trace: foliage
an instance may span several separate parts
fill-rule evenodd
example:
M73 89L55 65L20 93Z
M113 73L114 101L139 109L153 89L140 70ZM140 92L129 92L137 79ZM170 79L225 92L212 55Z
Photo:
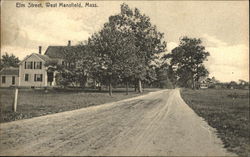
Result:
M105 23L104 26L100 32L94 34L89 40L89 44L92 48L92 51L96 53L97 58L95 62L95 75L102 83L109 84L121 81L127 82L131 80L138 81L138 88L142 80L146 82L154 79L153 67L151 65L152 60L156 58L156 54L163 52L166 46L165 42L163 40L163 33L157 32L156 26L152 26L151 22L149 17L140 13L139 8L131 9L127 4L122 4L120 13L109 17L109 22ZM139 87L139 93L141 90Z
M204 45L203 47L201 39L184 37L180 39L180 43L178 47L174 48L171 53L163 56L163 58L168 59L170 59L170 63L172 67L176 67L176 73L178 77L178 83L179 85L184 87L188 87L192 86L192 88L196 88L196 84L202 76L203 77L208 76L208 72L203 63L207 58L209 56L209 52L206 51Z
M97 79L103 84L111 86L111 84L116 83L122 80L131 76L133 64L133 59L131 58L135 55L131 52L137 51L134 45L134 37L129 33L125 31L121 31L115 28L117 27L111 17L110 22L105 24L103 29L98 33L94 34L89 40L89 45L91 50L94 54L95 57L93 61L94 65L92 72L92 75Z
M90 70L92 66L92 57L90 54L89 50L87 50L87 46L81 45L76 45L78 46L74 46L64 47L66 48L62 51L63 59L63 64L59 63L59 61L57 60L51 60L47 62L46 62L45 66L47 67L48 71L54 72L56 75L56 80L57 84L63 86L63 87L68 86L75 86L79 85L84 88L87 81L87 79L90 74Z
M1 56L0 66L0 70L5 67L16 67L20 66L17 64L20 62L19 58L12 54L9 55L8 53L5 54Z
M171 69L169 65L165 63L166 64L163 64L159 67L156 68L156 72L157 78L155 81L155 85L160 88L173 88L174 86L170 78L168 77L171 77Z
M236 81L225 82L223 83L216 80L213 80L213 78L211 79L209 78L206 80L210 81L208 80L212 81L207 83L209 83L209 88L225 89L249 89L249 82L243 80L239 80L238 84Z
M147 81L147 79L149 75L152 70L151 66L151 62L156 59L157 59L157 55L155 55L165 51L166 44L164 40L163 39L163 33L158 32L156 26L152 25L149 17L144 14L141 14L139 8L131 9L126 4L122 4L121 9L121 16L125 18L123 25L124 26L130 29L136 38L135 42L135 46L139 49L136 54L136 57L137 63L134 67L135 80L138 80L138 91L141 92L140 85L140 81L142 80Z
M244 80L240 79L238 85L238 87L236 88L241 89L249 89L249 82L248 82Z

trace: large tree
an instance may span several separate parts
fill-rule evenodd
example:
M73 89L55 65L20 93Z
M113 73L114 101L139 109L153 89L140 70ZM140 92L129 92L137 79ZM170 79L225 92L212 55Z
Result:
M79 45L70 47L66 47L63 53L64 53L64 60L66 64L64 67L66 69L70 72L74 79L74 82L84 88L86 85L88 78L91 74L91 72L93 64L93 57L94 57L90 50L88 45L82 44Z
M6 55L5 53L2 57L1 55L0 64L0 70L5 67L18 67L18 63L20 62L19 58L12 54L9 55L7 52Z
M208 76L208 72L206 68L203 63L207 58L209 56L209 52L206 51L204 46L202 44L202 40L198 38L199 39L195 38L184 37L180 39L180 43L178 47L174 48L170 53L164 56L163 57L163 58L168 59L170 59L170 63L172 67L176 67L176 73L179 79L178 80L179 85L188 87L187 86L191 85L194 90L196 88L196 84L202 76L203 77Z
M109 85L109 94L112 95L112 84L122 81L122 79L127 81L131 74L131 70L133 67L134 59L133 55L135 54L131 53L136 51L136 47L134 46L135 40L134 35L124 30L122 31L115 26L117 26L113 17L110 17L109 22L105 23L103 29L99 32L94 34L89 40L88 46L89 46L92 53L94 53L93 64L94 64L92 72L93 77L97 79L103 84Z
M110 19L114 24L116 29L130 34L130 37L133 37L133 49L130 49L131 53L133 54L131 58L131 62L133 69L131 76L137 85L139 92L142 92L142 87L141 82L149 81L148 77L149 78L153 78L151 74L152 70L152 64L151 66L152 61L158 57L157 55L165 50L166 44L163 38L163 33L158 32L156 26L152 25L149 17L141 13L138 8L131 9L127 4L121 4L121 12L117 15L111 16ZM128 57L130 56L125 56Z
M156 59L158 57L157 53L158 54L165 51L166 44L164 40L163 39L164 34L160 32L158 32L156 26L152 24L149 17L144 14L142 14L138 8L133 9L129 8L129 6L125 4L121 4L121 16L123 20L122 21L120 25L126 28L129 28L134 35L136 39L135 41L135 45L138 49L138 51L136 51L136 57L137 63L134 67L134 75L135 79L138 83L138 91L142 93L141 81L145 81L147 80L147 76L150 76L151 72L149 71L152 71L151 66L152 61Z
M109 85L111 90L112 83L122 81L126 82L127 86L129 81L133 80L138 83L138 91L142 93L141 81L146 81L151 79L148 78L153 78L152 72L152 68L151 63L157 56L156 54L160 53L165 50L166 45L163 39L163 33L157 32L156 27L151 25L149 17L141 14L137 8L131 10L126 4L122 4L120 13L116 15L110 16L108 22L104 24L104 26L100 32L94 34L89 40L89 44L92 48L92 50L96 55L96 72L95 76L104 83ZM110 95L112 94L110 89Z

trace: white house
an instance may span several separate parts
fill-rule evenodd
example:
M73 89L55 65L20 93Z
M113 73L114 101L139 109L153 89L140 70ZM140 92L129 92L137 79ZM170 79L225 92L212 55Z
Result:
M4 87L17 86L19 83L19 69L17 68L11 67L7 67L9 68L3 68L0 72L0 87Z
M41 54L41 46L39 46L39 53L32 53L32 54L25 57L19 64L19 83L18 85L22 87L40 87L55 86L56 84L55 79L55 75L53 72L49 72L47 67L45 66L46 62L53 61L51 60L55 60L60 64L64 64L63 57L63 52L66 47L71 46L71 42L69 41L67 46L49 46L46 51L44 55Z
M33 54L29 55L22 60L19 64L19 86L30 87L44 87L48 86L48 80L47 71L45 65L46 62L50 60L50 59L48 56L35 53L31 53Z

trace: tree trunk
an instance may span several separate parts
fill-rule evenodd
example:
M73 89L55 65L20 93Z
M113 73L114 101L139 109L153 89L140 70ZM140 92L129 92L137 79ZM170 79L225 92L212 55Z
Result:
M110 81L109 86L109 95L112 96L112 86Z
M128 81L126 81L126 95L128 95Z
M140 78L138 81L138 92L141 93L142 93L142 86Z
M87 84L88 76L86 75L85 74L84 78L83 82L84 80L83 84L83 88L86 88Z
M134 88L135 93L137 90L137 85L135 81Z
M195 90L195 81L193 75L192 78L192 89Z
M95 78L94 80L93 83L94 81L93 86L95 90L97 87L96 83L97 85Z

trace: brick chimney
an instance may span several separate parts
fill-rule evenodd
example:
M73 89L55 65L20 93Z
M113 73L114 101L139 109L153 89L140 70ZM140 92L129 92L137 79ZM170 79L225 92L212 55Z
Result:
M71 40L68 40L68 46L71 46Z
M39 54L42 54L42 46L39 46Z

